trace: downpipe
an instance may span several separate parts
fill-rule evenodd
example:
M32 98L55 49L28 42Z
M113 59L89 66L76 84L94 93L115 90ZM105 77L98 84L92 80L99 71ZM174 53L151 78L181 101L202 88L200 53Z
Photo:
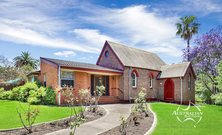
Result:
M180 77L181 81L181 105L182 103L182 96L183 98L182 91L182 85L183 87L182 77Z
M129 101L131 104L131 75L130 75L132 67L130 67L129 72Z

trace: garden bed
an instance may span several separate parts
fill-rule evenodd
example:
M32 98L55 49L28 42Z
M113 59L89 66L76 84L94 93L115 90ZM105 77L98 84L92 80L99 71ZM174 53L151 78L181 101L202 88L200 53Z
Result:
M141 113L143 114L140 116L138 116L138 118L137 122L139 122L139 124L138 125L134 125L133 116L132 112L128 118L127 117L127 122L130 122L128 127L126 129L126 134L129 135L144 135L151 127L154 121L154 116L152 112L150 110L149 112L149 116L147 117L145 117L145 113ZM118 126L114 128L100 134L98 135L120 135L121 133L119 129L120 129L120 126Z
M70 118L64 118L66 119L62 119L50 122L43 123L33 126L33 133L30 134L32 135L39 135L48 133L63 129L65 129L69 128L70 124L69 122ZM98 119L106 115L106 113L107 113L105 109L101 107L100 106L96 112L96 113L89 112L89 111L84 112L85 118L86 121L84 123ZM21 129L16 129L10 130L0 131L0 135L18 135L25 134L29 133L23 128L19 128ZM76 117L74 115L72 118L71 116L71 121L74 121Z

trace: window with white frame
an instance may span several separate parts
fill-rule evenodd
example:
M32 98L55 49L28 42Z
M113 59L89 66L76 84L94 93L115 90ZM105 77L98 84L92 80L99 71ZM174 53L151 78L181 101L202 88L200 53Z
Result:
M153 84L152 75L150 75L150 88L152 88Z
M190 91L191 87L191 75L189 73L188 82L188 88Z
M136 78L136 73L134 71L132 78L133 83L133 87L136 87L136 82L137 76Z
M70 87L71 85L74 89L74 72L72 71L61 71L61 86L65 85Z

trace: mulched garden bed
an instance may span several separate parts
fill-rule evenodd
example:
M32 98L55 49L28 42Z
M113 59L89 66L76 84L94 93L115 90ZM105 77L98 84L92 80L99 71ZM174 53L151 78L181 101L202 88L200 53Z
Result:
M137 122L139 122L139 125L134 125L133 116L132 114L127 118L127 122L130 122L129 125L126 130L127 131L126 134L129 135L143 135L150 129L152 125L154 120L154 116L152 112L149 111L149 116L147 117L145 117L145 113L142 113L142 117L138 116L138 118ZM121 132L119 130L119 126L116 127L100 134L98 135L121 135Z
M63 129L65 129L69 128L70 125L71 124L67 122L70 120L70 118L66 118L64 119L51 122L44 123L37 125L33 126L33 133L29 134L32 135L40 135L52 132ZM106 115L106 113L107 113L105 109L101 107L100 106L96 112L97 113L87 112L89 111L84 112L85 118L84 118L86 121L84 123L98 119ZM0 135L25 135L29 132L23 128L21 129L16 129L8 131L0 131ZM75 121L75 116L74 116L72 117L71 117L71 121Z

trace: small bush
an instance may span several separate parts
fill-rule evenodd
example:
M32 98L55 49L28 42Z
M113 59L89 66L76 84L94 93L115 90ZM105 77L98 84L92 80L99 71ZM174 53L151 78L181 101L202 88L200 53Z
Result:
M213 95L210 97L214 100L215 104L220 105L222 105L222 93L217 93L219 94Z
M39 88L44 85L41 84L43 83L39 81L35 81L35 83L38 87Z
M54 91L51 86L50 86L46 87L46 88L45 92L46 90L46 94L44 98L43 99L43 104L49 105L53 105L56 104L56 98L55 100L56 95Z
M0 88L0 99L3 99L4 92L4 88Z
M14 88L10 91L4 91L4 88L1 88L0 91L0 99L7 100L7 99L11 100L15 100L24 102L28 102L32 104L39 104L52 105L56 104L56 100L55 97L56 95L54 91L51 86L47 87L43 87L41 84L41 82L29 82L25 84L26 85L16 87Z

